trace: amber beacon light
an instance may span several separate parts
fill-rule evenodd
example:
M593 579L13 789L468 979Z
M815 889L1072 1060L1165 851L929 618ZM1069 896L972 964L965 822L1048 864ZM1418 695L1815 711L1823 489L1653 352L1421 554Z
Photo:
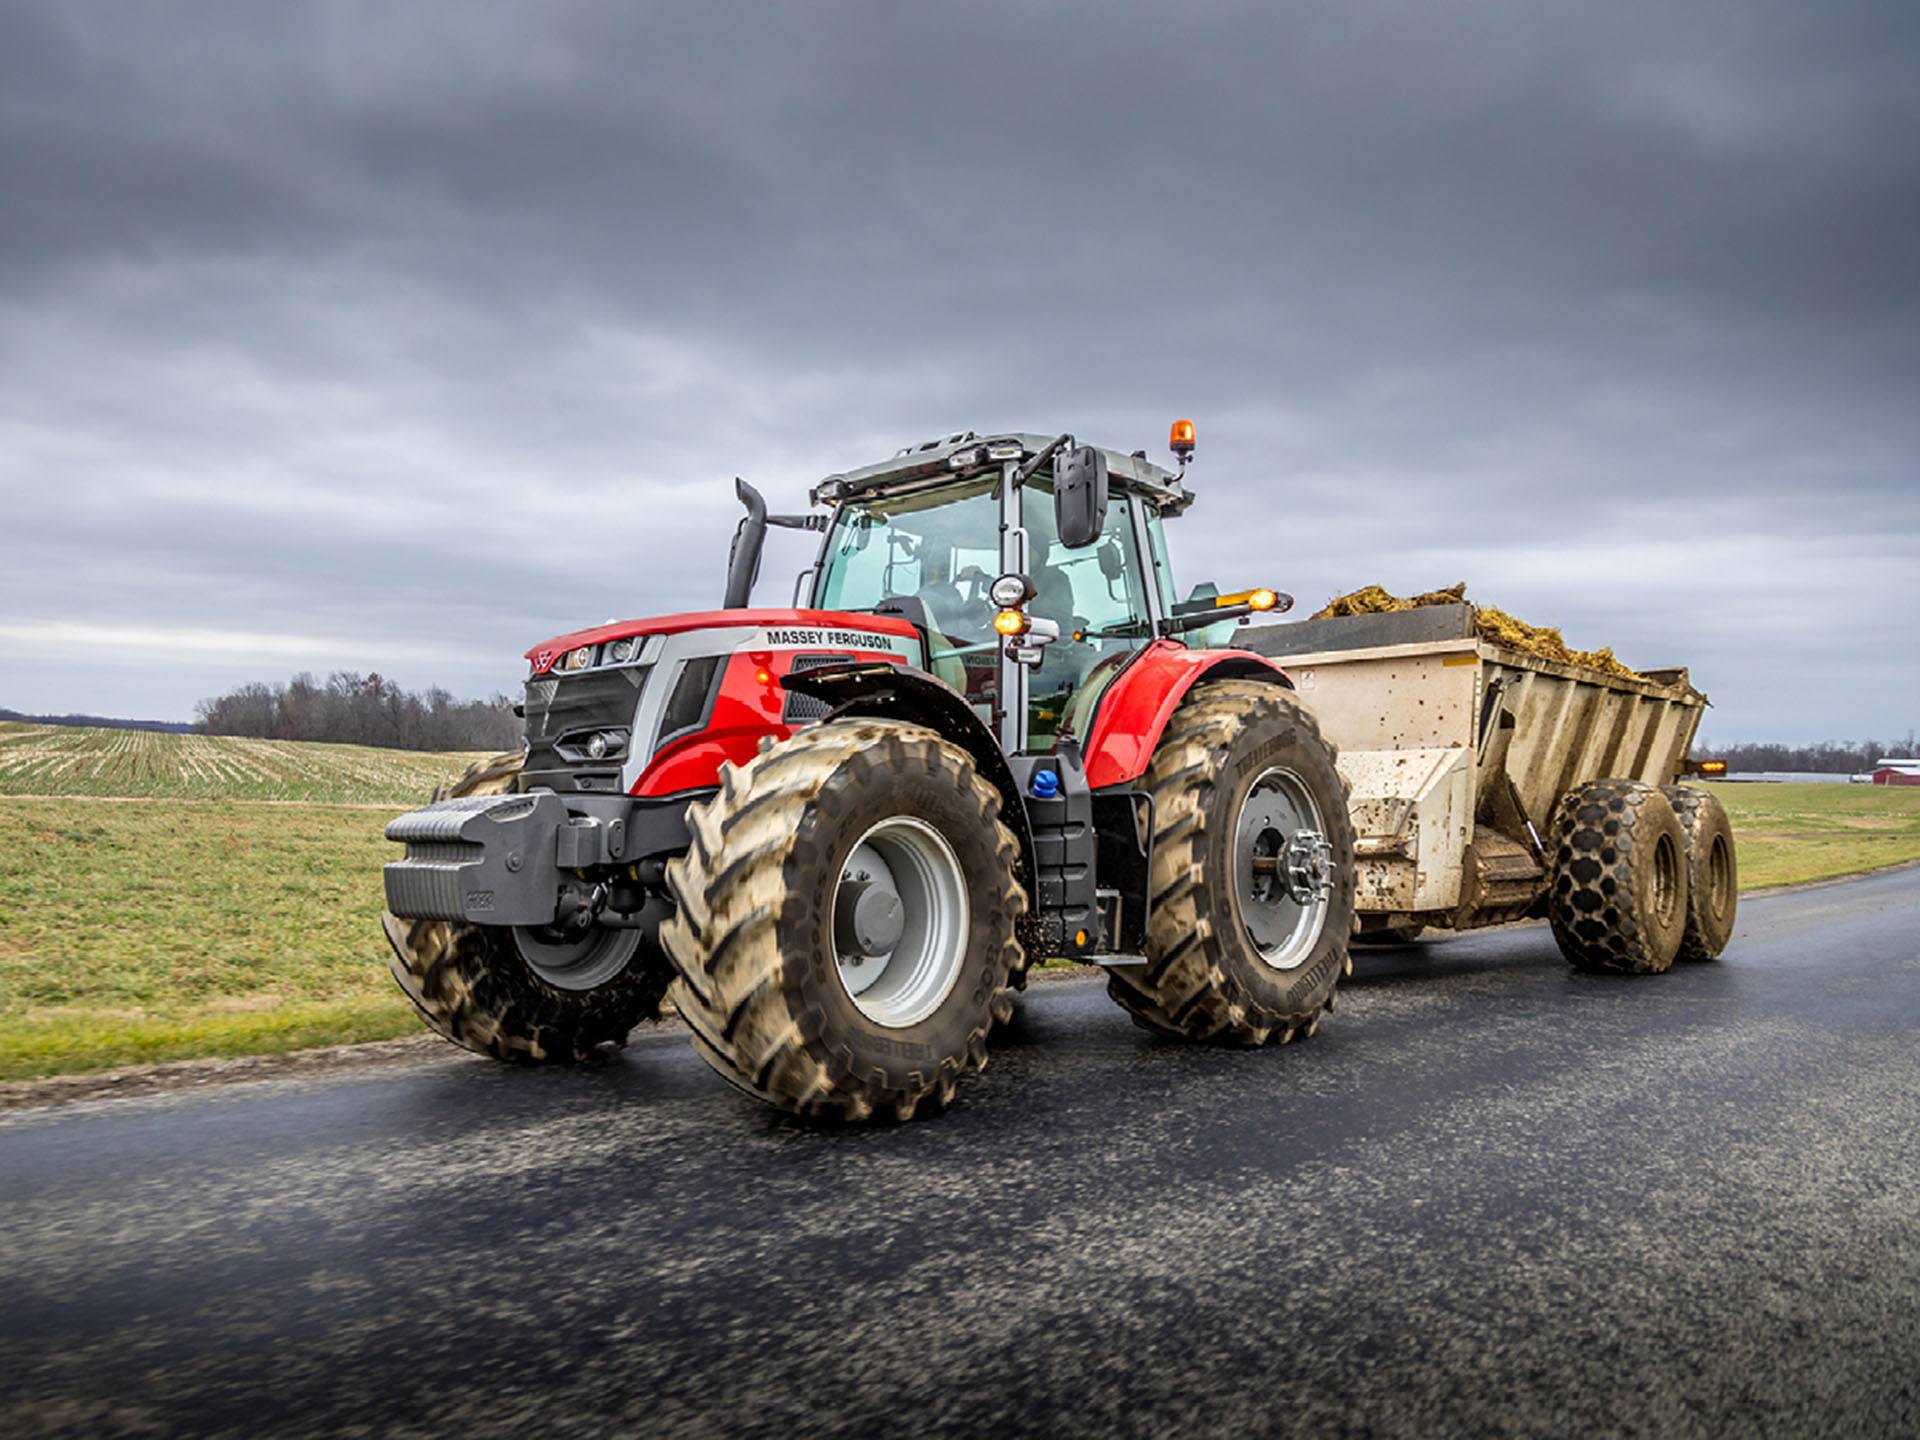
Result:
M1194 422L1189 419L1177 419L1171 425L1169 443L1170 449L1183 463L1190 458L1196 448L1196 432Z

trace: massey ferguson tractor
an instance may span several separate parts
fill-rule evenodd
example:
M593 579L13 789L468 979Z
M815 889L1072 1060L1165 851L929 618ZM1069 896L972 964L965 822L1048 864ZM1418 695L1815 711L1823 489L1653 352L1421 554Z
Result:
M1184 481L1194 427L1173 426L1177 471L1061 436L956 434L819 483L807 515L773 515L746 483L721 610L615 623L560 637L528 651L524 752L477 765L443 797L387 826L406 853L384 871L394 974L429 1026L461 1046L508 1061L577 1061L620 1043L670 995L698 1053L735 1087L787 1111L855 1120L940 1110L986 1055L1033 963L1054 956L1103 964L1111 997L1151 1032L1254 1046L1312 1035L1350 964L1351 937L1389 939L1548 912L1563 949L1582 968L1645 971L1718 952L1732 926L1732 838L1711 795L1674 786L1704 700L1678 671L1631 683L1505 653L1474 637L1471 611L1411 636L1378 629L1343 650L1300 646L1318 623L1237 628L1292 601L1271 588L1177 599L1162 527L1193 501ZM794 589L804 608L749 607L768 525L819 533L819 552ZM1569 736L1532 734L1533 695L1609 738L1567 756ZM1362 740L1343 760L1315 718L1316 695ZM1289 648L1292 677L1264 649Z

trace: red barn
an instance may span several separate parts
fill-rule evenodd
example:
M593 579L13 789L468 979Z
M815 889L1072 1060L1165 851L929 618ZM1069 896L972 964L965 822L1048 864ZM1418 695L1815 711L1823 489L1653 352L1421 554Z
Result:
M1908 758L1882 758L1871 774L1871 783L1878 785L1920 786L1920 759Z

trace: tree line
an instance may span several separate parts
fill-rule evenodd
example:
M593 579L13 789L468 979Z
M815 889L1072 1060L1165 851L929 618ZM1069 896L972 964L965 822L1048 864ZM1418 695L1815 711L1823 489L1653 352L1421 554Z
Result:
M438 686L414 693L377 674L337 671L322 682L310 673L300 673L284 684L252 682L196 705L196 730L205 734L286 740L328 742L424 751L518 749L522 726L505 694L485 700L460 700Z
M1866 773L1883 757L1915 757L1920 737L1911 729L1903 740L1828 741L1798 746L1759 742L1714 746L1705 742L1696 743L1692 752L1698 757L1725 760L1731 773L1769 772Z
M28 713L0 707L0 721L59 726L116 729L163 733L190 733L195 727L189 722L178 722L130 719L71 712L57 715Z

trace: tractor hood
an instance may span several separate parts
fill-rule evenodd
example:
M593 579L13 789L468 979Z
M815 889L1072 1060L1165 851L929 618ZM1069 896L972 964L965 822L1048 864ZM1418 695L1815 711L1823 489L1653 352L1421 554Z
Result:
M613 622L557 637L525 651L533 675L547 674L572 651L625 639L675 635L698 631L734 629L765 632L762 646L751 646L752 636L742 634L738 648L765 648L771 650L858 648L897 650L897 644L861 645L861 637L884 637L918 643L917 631L903 619L866 613L795 609L750 608L686 613Z

